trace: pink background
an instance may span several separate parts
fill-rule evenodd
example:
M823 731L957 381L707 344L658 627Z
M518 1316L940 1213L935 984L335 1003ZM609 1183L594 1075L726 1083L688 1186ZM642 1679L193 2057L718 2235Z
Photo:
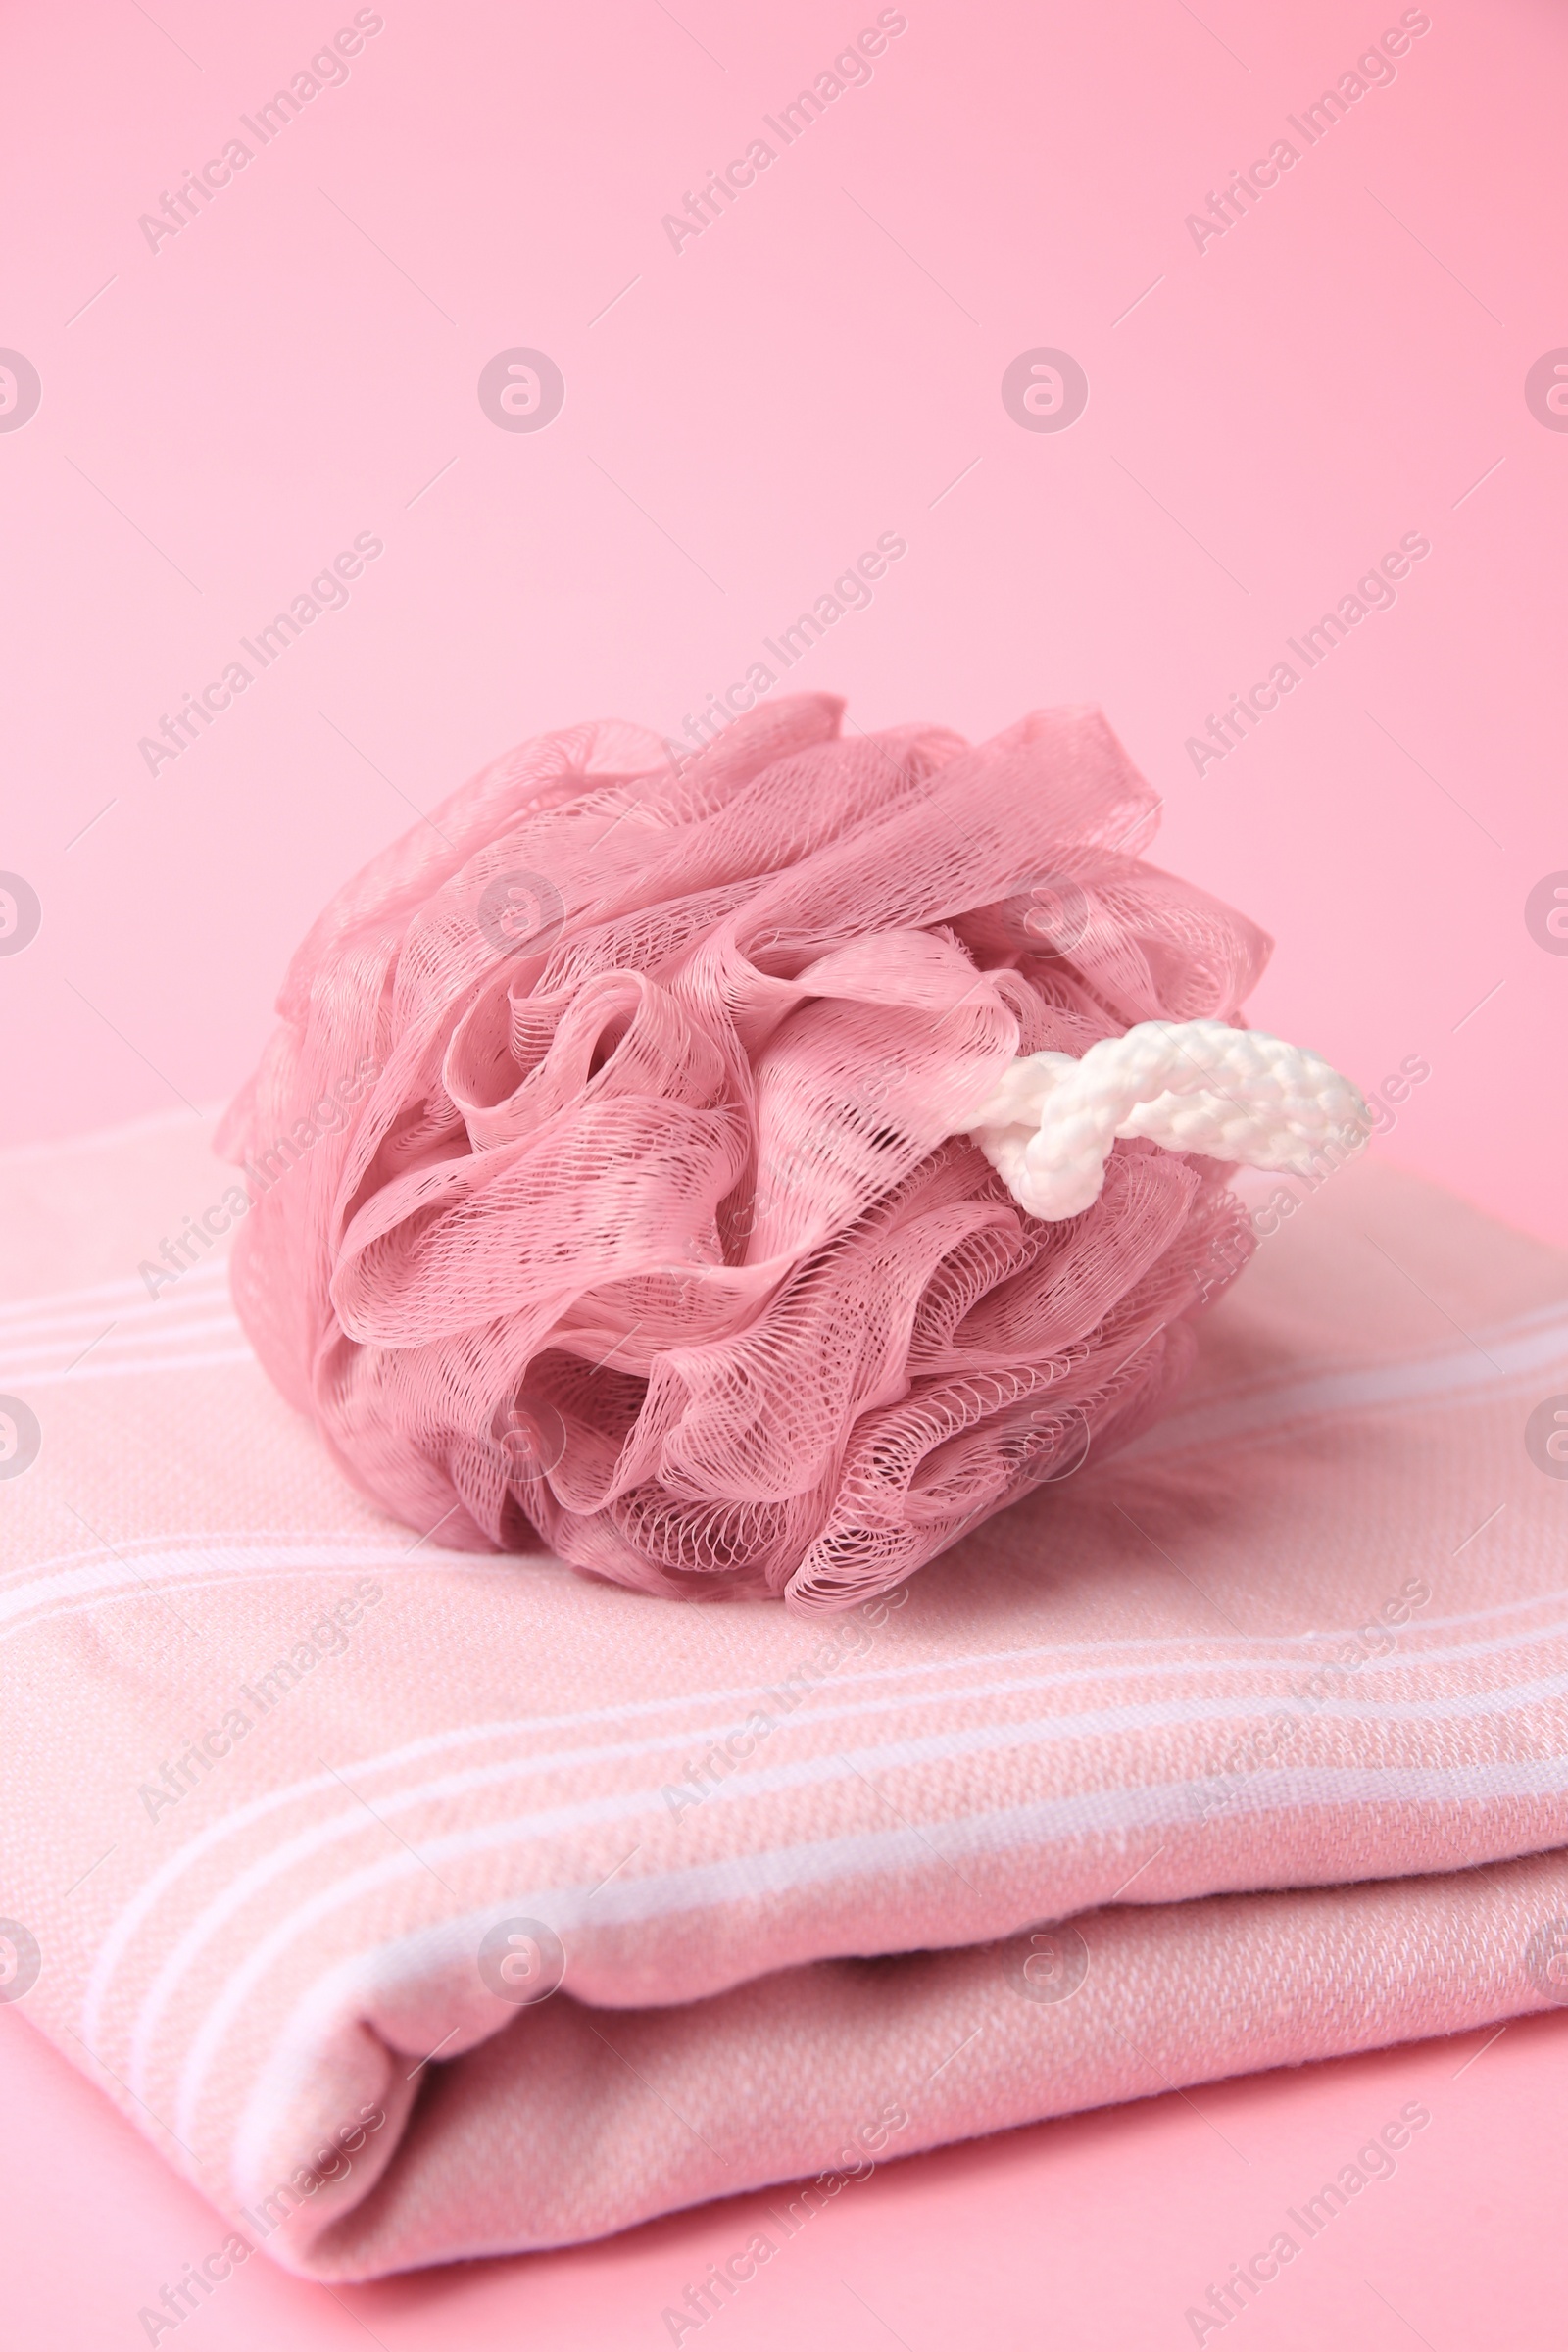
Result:
M1434 0L1429 32L1235 226L1198 252L1184 220L1350 67L1401 10L1370 0L972 6L912 0L866 85L849 90L700 236L673 252L661 218L754 137L878 12L829 0L762 12L720 0L564 9L387 0L383 29L193 221L151 251L137 222L354 18L352 6L81 0L7 15L0 196L15 234L0 334L42 377L37 415L0 439L5 800L0 858L42 901L40 935L0 966L7 1133L41 1138L225 1097L256 1056L287 953L335 883L499 748L551 725L615 712L675 735L882 532L909 551L790 673L789 684L841 690L865 727L921 715L986 734L1033 704L1098 701L1166 803L1158 858L1243 906L1282 942L1252 1013L1374 1085L1410 1055L1432 1066L1377 1148L1536 1232L1566 1242L1560 1070L1568 964L1526 929L1527 895L1568 862L1560 688L1567 440L1526 406L1526 370L1568 339L1561 126L1568 25L1549 0ZM1568 2063L1562 2020L1520 2025L1455 2082L1471 2045L1415 2050L1081 2120L889 2169L710 2330L729 2344L1012 2344L1191 2342L1182 2308L1404 2098L1425 2097L1436 2123L1417 2152L1247 2318L1253 2343L1458 2344L1483 2332L1543 2344L1555 2231L1542 2205ZM135 2308L220 2234L214 2220L36 2040L0 2012L1 2206L23 2248L14 2325L38 2341L141 2342ZM582 2252L331 2298L251 2264L189 2339L393 2344L663 2343L660 2306L746 2230L727 2206ZM1410 530L1433 552L1241 746L1198 776L1184 744ZM385 552L181 757L151 775L136 746L363 531ZM498 431L475 395L484 363L514 345L543 349L565 376L565 406L543 432ZM1088 372L1089 407L1063 433L1022 431L1000 399L1004 368L1037 346L1066 349Z

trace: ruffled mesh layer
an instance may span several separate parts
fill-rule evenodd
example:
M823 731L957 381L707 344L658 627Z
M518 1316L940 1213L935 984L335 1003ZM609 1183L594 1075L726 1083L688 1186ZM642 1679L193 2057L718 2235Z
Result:
M993 1511L1126 1439L1151 1418L1189 1358L1192 1313L1245 1261L1250 1235L1215 1162L1123 1142L1091 1209L1058 1225L1026 1217L974 1146L953 1134L1017 1054L1085 1049L1147 1018L1236 1018L1269 945L1243 917L1131 854L1152 827L1154 800L1097 712L1037 712L979 748L931 727L840 739L838 702L803 695L751 714L677 774L654 736L596 724L538 739L486 769L337 895L295 956L278 1007L283 1021L222 1134L256 1196L233 1257L236 1305L265 1365L365 1491L443 1545L553 1551L588 1573L683 1598L777 1593L799 1608L836 1609L900 1581Z

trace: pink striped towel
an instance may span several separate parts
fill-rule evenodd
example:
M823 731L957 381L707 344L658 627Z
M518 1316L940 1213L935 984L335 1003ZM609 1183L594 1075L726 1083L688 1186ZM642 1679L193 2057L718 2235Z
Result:
M234 1179L185 1118L0 1161L0 1516L4 1529L0 1987L212 2196L239 2236L323 2280L584 2238L703 2198L814 2175L787 2203L807 2210L886 2157L1089 2104L1479 2023L1568 1999L1568 1263L1412 1180L1361 1162L1317 1185L1265 1180L1255 1264L1206 1323L1198 1374L1173 1414L1130 1447L986 1524L906 1590L814 1629L766 1601L693 1608L584 1581L554 1562L450 1553L382 1518L348 1489L250 1358L215 1252L151 1297L135 1269L193 1217L213 1231Z

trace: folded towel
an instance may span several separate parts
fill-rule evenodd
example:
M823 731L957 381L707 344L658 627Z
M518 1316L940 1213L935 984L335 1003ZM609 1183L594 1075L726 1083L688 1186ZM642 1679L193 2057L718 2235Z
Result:
M1206 1320L1195 1378L1170 1419L984 1525L902 1589L814 1626L760 1600L686 1609L534 1559L443 1552L357 1496L257 1368L231 1315L215 1233L242 1212L199 1127L184 1119L0 1160L0 1274L14 1302L0 1321L0 1524L4 1528L0 1986L227 2214L234 2231L302 2275L343 2281L458 2256L572 2242L703 2198L808 2177L734 2259L742 2274L869 2165L946 2140L1202 2079L1482 2024L1568 1997L1568 1260L1375 1163L1254 1184L1255 1263ZM189 1268L151 1293L134 1269L174 1239Z

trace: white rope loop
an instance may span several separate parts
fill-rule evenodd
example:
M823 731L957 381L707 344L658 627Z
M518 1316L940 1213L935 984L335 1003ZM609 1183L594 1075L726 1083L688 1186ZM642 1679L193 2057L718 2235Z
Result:
M1365 1135L1370 1116L1358 1091L1318 1054L1256 1030L1239 1030L1215 1019L1181 1023L1150 1021L1095 1045L1080 1058L1046 1051L1012 1062L989 1100L958 1132L969 1133L1027 1213L1050 1222L1081 1214L1099 1195L1115 1139L1142 1136L1173 1151L1198 1153L1261 1169L1286 1169L1300 1155L1352 1128Z

